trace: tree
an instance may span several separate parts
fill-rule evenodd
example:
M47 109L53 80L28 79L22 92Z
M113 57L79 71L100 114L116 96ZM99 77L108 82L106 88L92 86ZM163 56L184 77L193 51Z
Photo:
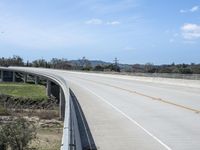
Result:
M34 125L25 119L21 117L18 118L10 122L5 124L0 127L0 146L5 149L8 147L12 148L10 149L13 150L26 150L28 149L28 145L32 140L36 138L36 129Z
M4 67L13 66L23 66L24 64L23 59L21 57L14 55L13 57L5 58L4 57L0 58L0 66L6 66Z
M94 71L104 71L104 67L100 65L96 65L98 66L95 66Z
M180 68L179 71L179 73L184 74L192 74L192 72L190 68Z
M44 59L37 59L39 60L34 60L32 63L33 67L41 67L46 68L47 66L47 61Z
M144 67L145 72L148 73L149 73L150 70L152 70L154 65L152 64L154 63L146 63Z
M52 58L50 62L50 66L51 68L62 69L68 69L68 70L72 68L72 66L68 60L63 58L62 59Z
M105 70L116 71L116 72L120 72L120 67L118 66L116 66L112 64L105 66ZM117 67L117 68L116 69L116 67Z
M172 73L173 72L172 68L168 67L162 67L159 69L159 73Z
M84 57L81 58L83 59L79 59L80 68L83 70L87 70L88 71L92 69L92 66L90 61Z

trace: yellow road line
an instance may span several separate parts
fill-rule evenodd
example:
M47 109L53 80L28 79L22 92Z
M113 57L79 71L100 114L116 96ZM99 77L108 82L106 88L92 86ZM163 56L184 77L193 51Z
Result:
M200 113L200 110L199 110L192 108L191 108L187 106L182 105L168 101L158 97L154 97L146 94L143 94L143 93L131 90L120 87L106 83L92 80L79 77L76 78L78 78L92 82L98 83L101 84L112 87L118 89L129 92L129 93L133 93L141 96L149 98L153 100L162 102L168 104L182 108L188 110L192 111L196 113Z

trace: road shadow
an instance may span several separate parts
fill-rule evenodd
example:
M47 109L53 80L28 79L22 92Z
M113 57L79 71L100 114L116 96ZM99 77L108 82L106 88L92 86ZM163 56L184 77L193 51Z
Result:
M71 89L70 88L71 102L72 104L74 109L75 115L77 119L78 120L74 122L77 122L78 126L77 127L79 131L80 139L81 142L78 142L81 144L81 148L84 150L97 150L96 144L95 143L91 132L86 119L82 109L77 99L77 98ZM71 126L74 121L71 120L75 118L74 115L74 114L69 115L71 116L70 123L71 121ZM75 128L76 127L72 127L71 129ZM73 113L73 111L69 111L72 113ZM73 108L70 105L71 109ZM75 147L77 147L76 144ZM74 148L77 149L79 148Z

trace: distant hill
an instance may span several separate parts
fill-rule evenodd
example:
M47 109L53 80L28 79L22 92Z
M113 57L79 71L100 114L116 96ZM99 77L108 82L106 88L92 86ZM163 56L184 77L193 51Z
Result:
M88 61L92 64L91 65L93 68L99 65L102 66L107 66L112 64L114 63L108 62L107 62L99 60L90 60ZM132 66L133 65L125 64L119 64L117 65L121 68L122 72L124 70L131 70ZM81 64L83 60L71 60L69 61L72 65L73 64L81 65Z
M99 60L89 60L89 62L90 62L92 67L94 67L98 65L104 66L112 64L112 63ZM80 65L82 62L82 60L70 60L69 62L73 64L75 64Z

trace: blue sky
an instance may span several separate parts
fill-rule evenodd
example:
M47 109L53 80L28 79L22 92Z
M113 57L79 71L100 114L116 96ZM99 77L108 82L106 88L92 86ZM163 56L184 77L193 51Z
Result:
M145 63L150 62L155 64L178 63L200 63L200 0L72 0L0 0L0 57L8 57L14 55L20 55L26 60L32 60L39 58L51 59L53 57L72 59L77 59L84 56L89 59L94 59L108 61L112 61L116 57L123 63Z

